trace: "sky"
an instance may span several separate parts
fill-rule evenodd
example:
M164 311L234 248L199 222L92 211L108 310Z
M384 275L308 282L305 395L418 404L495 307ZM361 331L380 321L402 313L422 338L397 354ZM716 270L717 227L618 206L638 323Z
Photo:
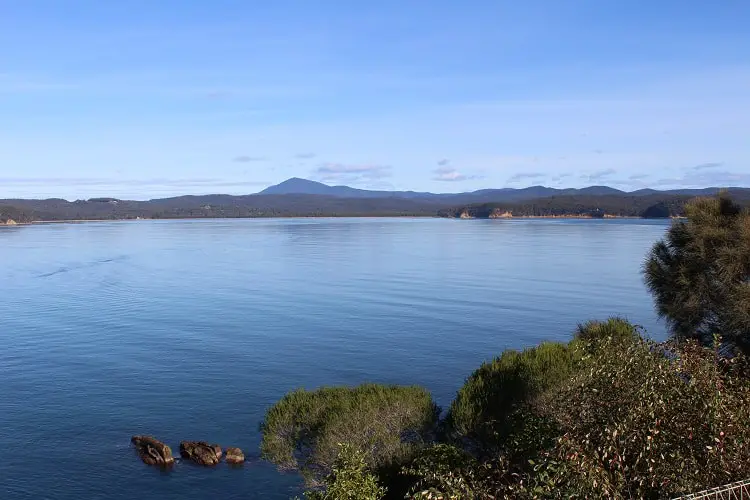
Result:
M665 0L466 0L291 1L203 0L0 0L0 198L26 197L79 199L97 196L143 199L182 194L248 194L293 176L362 188L454 192L503 187L608 185L623 189L750 185L750 0Z

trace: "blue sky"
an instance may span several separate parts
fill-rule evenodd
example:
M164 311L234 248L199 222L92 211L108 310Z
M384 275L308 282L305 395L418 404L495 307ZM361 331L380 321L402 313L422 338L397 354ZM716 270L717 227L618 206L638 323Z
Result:
M685 0L394 1L121 0L0 0L0 197L86 197L106 195L139 199L189 193L251 193L293 176L367 188L452 192L494 187L611 185L622 189L750 185L750 3L746 0Z

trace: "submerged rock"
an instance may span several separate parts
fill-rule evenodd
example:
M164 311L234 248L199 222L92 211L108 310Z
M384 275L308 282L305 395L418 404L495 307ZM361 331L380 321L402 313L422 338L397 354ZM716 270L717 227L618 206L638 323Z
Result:
M236 464L240 464L244 462L245 458L244 454L240 448L233 447L226 449L226 457L225 459L227 463Z
M158 440L150 436L136 435L131 438L131 442L135 447L142 461L149 465L153 465L168 466L174 464L174 458L170 447Z
M183 458L188 459L200 465L214 465L219 463L222 456L222 450L220 446L216 444L212 444L202 441L182 441L180 444L180 454Z

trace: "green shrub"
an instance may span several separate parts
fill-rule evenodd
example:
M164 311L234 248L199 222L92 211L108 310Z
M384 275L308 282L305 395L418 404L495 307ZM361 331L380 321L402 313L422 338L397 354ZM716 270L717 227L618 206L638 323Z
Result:
M354 388L344 387L322 388L314 391L298 390L289 393L269 409L261 426L262 436L261 451L263 456L283 468L295 468L300 470L308 481L313 484L330 474L339 452L339 443L345 443L362 451L366 465L374 470L398 464L407 459L426 442L431 442L439 412L428 391L416 386L407 387L366 384Z
M538 463L530 458L520 462L515 462L502 454L479 461L461 448L444 444L439 444L422 451L411 464L404 468L403 473L413 479L413 485L406 497L410 499L479 500L493 500L501 498L527 499L548 498L573 498L577 492L568 488L556 480L566 466L547 457ZM528 420L527 424L528 430L540 423L539 435L544 435L549 427L540 420Z
M671 347L673 360L664 356L660 346L638 339L628 342L609 338L593 353L589 368L572 379L564 388L538 400L539 408L559 423L562 433L554 450L545 457L544 466L554 463L555 473L550 476L555 487L560 490L587 492L610 498L662 498L693 492L747 478L750 474L750 382L746 376L747 365L744 358L722 359L713 351L691 343Z
M590 343L593 342L600 342L610 338L622 340L632 340L639 337L638 327L623 318L613 317L605 321L592 320L578 325L574 337L575 341Z
M452 500L473 500L483 498L482 494L489 493L491 486L488 481L488 471L468 453L461 449L451 445L443 444L438 444L421 451L410 464L403 469L403 473L413 479L414 483L408 494L408 498L419 499L426 498Z
M468 441L482 452L492 452L503 444L509 435L518 424L517 419L507 419L526 403L542 392L566 380L574 373L577 357L575 350L564 344L547 342L521 352L509 350L491 362L485 363L470 376L458 393L450 408L446 421L448 430L452 437L461 441Z
M364 453L348 444L341 444L338 456L332 467L332 472L324 480L324 491L310 491L305 493L305 497L309 500L381 500L385 495L386 489L378 485L377 477L369 471L366 463Z
M668 498L718 486L750 477L750 367L746 357L722 358L716 352L693 343L661 345L628 334L623 322L617 330L624 335L602 334L608 329L589 326L584 337L596 344L596 349L589 350L583 363L567 377L505 415L506 434L502 445L494 455L486 454L480 460L460 449L442 445L426 449L404 471L416 478L410 498L478 499L503 498Z

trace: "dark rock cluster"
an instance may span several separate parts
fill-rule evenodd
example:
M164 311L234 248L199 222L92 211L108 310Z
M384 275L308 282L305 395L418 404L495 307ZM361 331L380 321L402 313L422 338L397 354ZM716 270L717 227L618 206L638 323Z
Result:
M138 454L143 462L149 465L161 466L165 467L174 464L175 460L170 447L152 436L136 435L131 438L131 442L135 447ZM220 463L223 453L222 447L217 444L210 444L204 441L181 441L179 447L181 457L200 465L211 466ZM244 462L245 458L241 449L233 447L226 450L226 463L239 464Z

